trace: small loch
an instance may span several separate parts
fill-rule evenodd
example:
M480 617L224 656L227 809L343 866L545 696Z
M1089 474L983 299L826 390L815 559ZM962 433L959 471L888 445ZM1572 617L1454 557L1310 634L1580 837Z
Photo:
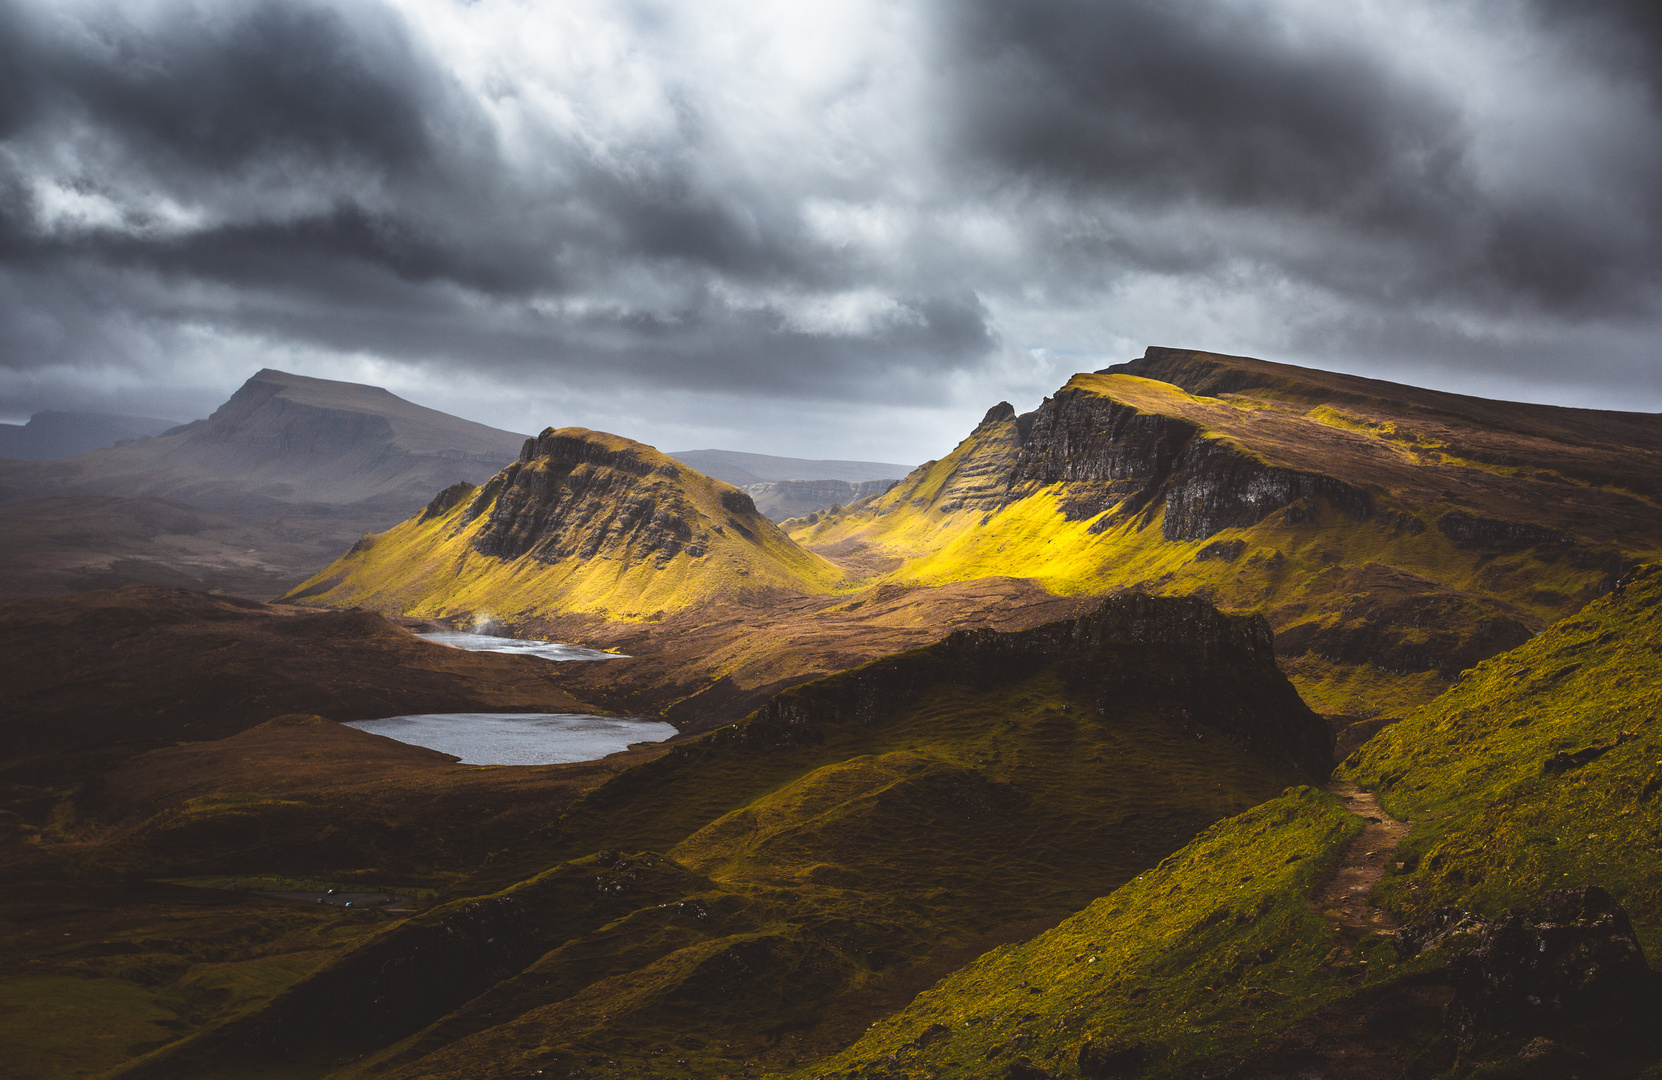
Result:
M597 760L636 743L665 741L677 733L669 723L633 718L571 713L492 713L479 712L407 715L351 722L346 726L457 756L464 765L540 765Z
M558 662L626 659L624 655L556 642L513 638L487 634L450 631L418 632L417 637L439 644L471 651L485 651L538 657Z

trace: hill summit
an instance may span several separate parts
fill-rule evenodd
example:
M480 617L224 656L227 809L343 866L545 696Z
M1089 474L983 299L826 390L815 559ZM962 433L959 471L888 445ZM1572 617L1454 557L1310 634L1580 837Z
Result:
M543 613L584 612L624 619L640 619L716 600L823 591L842 576L833 564L800 548L758 510L748 493L703 475L642 443L582 428L549 429L524 443L519 458L480 487L462 483L443 490L422 512L379 536L368 536L289 597L332 605L361 604L435 617L466 616L478 611L512 612L521 619Z

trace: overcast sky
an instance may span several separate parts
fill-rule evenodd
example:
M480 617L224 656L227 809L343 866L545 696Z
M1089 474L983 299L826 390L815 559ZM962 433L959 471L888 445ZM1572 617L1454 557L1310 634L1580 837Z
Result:
M913 462L942 454L1000 398L1029 409L1073 373L1128 359L1154 343L1235 352L1495 396L1662 411L1662 6L1651 0L1439 0L839 0L835 3L623 0L0 2L0 420L46 408L92 408L188 419L205 414L260 366L381 384L415 401L516 430L583 423L658 444Z

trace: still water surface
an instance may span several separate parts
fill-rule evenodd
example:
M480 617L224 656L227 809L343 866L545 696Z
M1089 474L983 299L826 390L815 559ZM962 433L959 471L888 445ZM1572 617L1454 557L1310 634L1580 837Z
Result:
M677 733L669 723L631 718L569 713L450 713L410 715L352 722L346 726L458 756L463 764L535 765L595 760L627 748L631 743L664 741Z
M627 658L621 654L605 652L562 643L521 639L485 634L443 631L418 633L417 636L436 643L472 651L485 651L534 656L556 661L599 660Z

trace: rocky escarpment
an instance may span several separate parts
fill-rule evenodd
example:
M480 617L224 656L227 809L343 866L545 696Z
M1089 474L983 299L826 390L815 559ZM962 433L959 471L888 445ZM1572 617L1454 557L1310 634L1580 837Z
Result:
M718 731L704 740L712 749L730 744L775 747L814 743L828 724L873 723L908 706L924 688L947 680L980 687L1017 681L1053 664L1070 687L1092 691L1098 717L1104 719L1135 703L1152 703L1168 722L1192 737L1222 736L1267 763L1292 768L1313 779L1325 776L1331 767L1332 738L1324 722L1309 710L1275 664L1271 630L1260 616L1226 616L1201 599L1133 594L1107 599L1095 613L1023 631L966 630L953 633L937 644L881 660L779 695L742 724Z
M1085 520L1113 510L1095 525L1098 532L1130 518L1147 522L1161 510L1163 536L1174 541L1205 539L1226 528L1254 526L1277 511L1321 500L1359 521L1374 512L1370 493L1330 476L1271 465L1232 442L1209 435L1196 423L1174 416L1144 410L1088 389L1066 388L1031 413L1018 416L1007 402L992 408L969 440L971 444L938 505L941 510L997 510L1052 484L1066 484L1061 506L1068 520Z
M335 455L346 453L363 444L390 444L395 436L388 416L351 409L335 408L294 400L285 394L285 383L256 376L247 382L208 418L175 429L167 434L189 434L195 441L228 446L241 446L278 454Z
M422 511L393 528L362 541L290 596L326 606L367 606L438 618L471 618L478 610L512 611L521 619L574 614L653 620L702 603L821 592L843 576L835 565L804 550L759 512L749 494L693 470L643 444L586 428L551 429L524 441L517 459L478 487L455 483L433 496Z
M752 541L760 530L773 528L746 493L729 489L717 494L721 517L713 521L682 482L683 468L666 459L654 461L633 444L611 445L591 438L587 432L548 430L526 441L518 460L486 483L473 499L462 525L485 513L485 524L472 543L480 553L510 560L528 555L545 562L591 559L605 551L623 551L632 562L652 561L660 568L682 552L695 559L709 551L713 536L730 531Z

